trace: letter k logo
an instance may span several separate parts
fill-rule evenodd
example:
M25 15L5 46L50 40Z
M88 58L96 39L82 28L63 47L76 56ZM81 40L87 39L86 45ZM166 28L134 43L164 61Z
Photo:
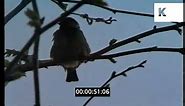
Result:
M165 16L167 15L165 14L164 11L166 8L159 8L159 16L162 16L160 15Z

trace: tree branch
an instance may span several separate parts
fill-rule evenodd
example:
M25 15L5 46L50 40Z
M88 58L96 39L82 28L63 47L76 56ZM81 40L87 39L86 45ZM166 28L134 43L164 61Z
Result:
M95 21L96 22L104 22L106 24L110 24L114 21L118 21L116 19L112 19L112 17L109 17L109 19L99 18L90 17L88 16L90 15L86 14L75 13L74 12L72 13L71 14L79 16L86 19L86 20L89 25L93 25L91 24ZM64 0L60 1L62 0L50 0L59 6L62 10L67 11L65 10L67 6L67 4L64 4L63 1Z
M91 54L94 55L100 55L108 52L114 49L127 44L133 42L137 42L139 41L140 43L139 39L143 38L156 33L168 31L172 30L176 30L180 28L179 27L185 26L185 22L180 22L182 23L177 23L177 24L164 27L156 28L149 30L134 36L121 41L117 42L102 49L94 53Z
M33 106L40 106L40 90L39 77L39 73L38 69L39 67L38 58L39 48L40 36L36 38L35 41L34 45L33 58L33 63L34 67L33 74L34 83L35 95L35 105ZM38 9L36 0L32 0L32 3L33 9L38 15L39 21L41 21L40 18L39 10ZM39 28L35 27L35 31L39 30L40 28L40 26L37 27Z
M71 13L71 14L79 16L86 19L87 23L90 25L92 25L94 21L97 22L102 22L106 24L110 24L114 21L118 21L117 20L112 18L113 17L109 17L109 19L99 18L91 17L90 18L88 14L83 14L75 13Z
M5 22L4 23L6 24L17 14L25 7L32 1L30 0L22 0L20 4L16 7L9 13L5 16Z
M82 57L78 59L81 60L88 60L86 61L90 60L89 61L95 60L108 59L117 57L130 55L139 53L150 52L154 51L165 52L175 52L185 54L185 48L162 48L152 47L148 47L150 48L145 48L141 49L131 50L117 53L105 55L91 55L88 57ZM39 60L39 68L48 68L50 66L55 66L59 64L59 63L54 62L50 59L46 59L48 60ZM34 69L34 65L31 61L31 63L19 65L17 65L16 69L21 70L19 71L25 72L30 71Z
M150 17L154 17L154 15L153 14L145 13L136 12L123 10L116 9L105 6L99 5L94 3L87 0L86 1L84 0L85 1L84 4L87 4L102 8L103 9L113 12L114 14L119 13L129 14L133 15L144 16ZM79 3L81 1L71 0L62 0L62 2L76 3Z
M185 53L185 48L159 48L156 46L152 47L146 48L131 50L122 52L112 54L104 55L94 55L90 56L90 60L93 59L95 60L100 59L109 59L122 56L130 55L146 52L150 52L154 51L163 52L177 52L182 54L183 56Z
M103 85L99 88L106 87L109 85L109 82L116 78L120 76L124 76L127 77L127 73L126 75L127 72L140 67L143 68L144 68L144 64L148 61L146 60L143 61L137 65L129 67L125 70L117 74L115 73L117 72L113 71L109 79L103 84L101 84ZM94 97L95 96L91 96L84 104L83 106L86 106Z

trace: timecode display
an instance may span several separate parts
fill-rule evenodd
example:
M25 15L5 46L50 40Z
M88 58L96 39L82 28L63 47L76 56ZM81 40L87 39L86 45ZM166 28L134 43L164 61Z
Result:
M75 96L77 97L92 96L97 96L102 97L100 96L105 97L110 97L110 88L109 87L99 88L96 87L92 88L89 87L89 88L76 87L75 90Z

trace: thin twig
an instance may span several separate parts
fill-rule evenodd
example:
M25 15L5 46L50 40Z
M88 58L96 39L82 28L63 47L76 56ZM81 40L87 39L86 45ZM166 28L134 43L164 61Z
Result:
M94 53L91 54L94 55L100 55L108 52L114 49L127 44L134 42L138 42L139 39L146 37L150 35L152 35L156 33L168 31L173 30L177 30L177 28L184 26L185 26L185 22L180 22L182 23L177 23L177 24L164 27L156 28L157 29L152 29L136 35L132 37L126 39L115 43L111 45L109 45L106 47Z
M86 20L89 25L93 25L91 24L95 21L96 22L104 22L106 24L110 24L114 21L118 21L116 19L112 19L112 17L109 17L109 19L99 18L90 17L88 16L90 15L86 14L75 13L74 12L72 13L71 14L79 16L86 19ZM64 5L66 5L61 3L64 1L56 0L50 0L53 2L58 5L61 9L65 11L64 8L63 4Z
M22 0L20 4L16 5L18 6L16 7L9 13L5 16L5 22L4 23L6 24L17 14L31 2L31 0Z
M102 85L100 88L105 87L109 84L109 82L116 78L117 77L121 76L125 76L126 78L127 74L126 73L131 70L141 67L142 68L144 68L144 64L148 61L146 60L143 61L137 65L129 67L125 70L117 74L115 73L117 72L113 71L109 79L104 83ZM94 97L95 96L91 96L84 104L83 106L86 106Z
M126 51L121 52L117 53L110 54L106 55L90 55L89 59L91 60L92 59L96 60L101 59L106 59L118 57L123 56L136 54L146 52L158 51L159 52L177 52L182 54L183 56L185 53L185 48L159 48L156 46L152 47L138 49Z
M95 21L96 22L102 22L106 24L110 24L114 21L118 21L117 20L112 18L113 17L109 17L108 19L101 18L89 17L89 15L87 14L73 13L71 13L71 14L79 16L85 19L86 19L86 20L89 25L93 25L91 24Z
M86 1L83 3L86 4L87 4L102 8L103 9L113 12L114 14L119 13L129 14L134 15L141 16L154 17L154 15L153 14L145 13L136 12L124 10L114 9L109 7L96 4L92 2L88 2L88 0L85 0L87 1L83 0ZM62 2L76 3L79 3L81 1L69 0L62 0Z
M36 38L35 41L33 55L33 63L34 67L33 74L34 83L35 95L35 105L33 106L40 106L40 89L39 78L39 74L38 67L39 69L38 58L39 48L40 36ZM38 14L39 18L40 21L40 16L36 1L37 0L32 0L32 2L33 10ZM37 28L35 28L35 30L36 32L39 28L40 30L40 26Z

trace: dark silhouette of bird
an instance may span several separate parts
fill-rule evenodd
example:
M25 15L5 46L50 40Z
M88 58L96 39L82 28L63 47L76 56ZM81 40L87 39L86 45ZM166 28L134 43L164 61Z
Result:
M79 26L78 22L74 19L70 17L66 17L64 20L59 22L60 27L59 28L59 29L54 32L53 37L53 45L50 52L50 56L55 62L59 63L59 65L63 66L64 69L67 73L66 81L69 82L74 81L79 81L76 70L83 61L78 60L74 60L77 59L79 57L84 57L89 56L90 52L90 49L85 37Z

